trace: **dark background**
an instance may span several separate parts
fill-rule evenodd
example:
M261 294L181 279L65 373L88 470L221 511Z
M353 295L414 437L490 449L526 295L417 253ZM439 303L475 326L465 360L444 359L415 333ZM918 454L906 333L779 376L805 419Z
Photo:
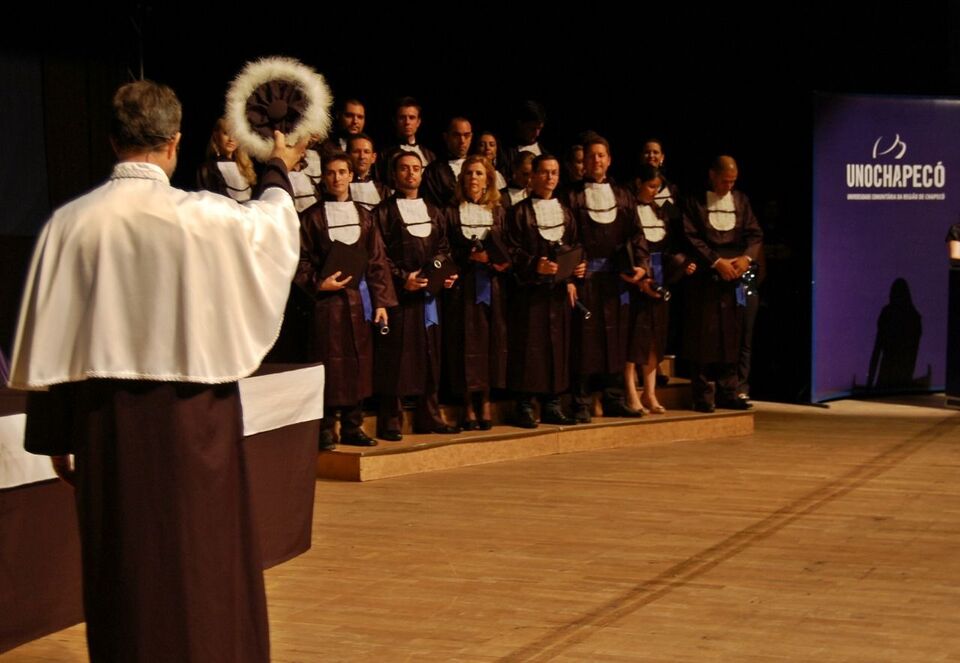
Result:
M391 135L391 102L400 95L415 95L425 107L420 141L439 148L444 119L459 113L506 139L511 132L510 111L521 100L534 97L546 105L548 118L541 142L559 153L584 129L597 130L612 142L614 177L629 177L644 138L654 134L664 140L667 174L687 192L704 186L708 164L717 153L732 153L741 165L738 187L749 195L767 236L768 271L757 327L754 396L795 402L809 399L810 260L812 91L955 96L960 73L959 11L947 2L916 3L887 11L879 4L816 3L750 12L733 2L705 9L681 3L608 6L592 2L577 13L545 14L546 3L487 4L427 13L358 3L303 8L263 6L255 16L237 14L237 6L133 4L73 9L31 7L35 19L6 26L9 36L0 48L0 210L0 280L0 346L9 354L21 284L32 241L50 210L104 180L114 160L106 139L107 102L117 85L141 75L173 86L184 104L183 143L175 185L190 189L214 120L221 114L226 87L247 60L276 53L296 57L325 75L337 99L358 95L367 105L367 131L382 141Z

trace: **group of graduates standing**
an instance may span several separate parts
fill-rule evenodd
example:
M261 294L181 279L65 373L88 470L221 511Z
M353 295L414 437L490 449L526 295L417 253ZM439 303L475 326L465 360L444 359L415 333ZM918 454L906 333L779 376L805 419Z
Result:
M310 304L306 360L322 362L327 369L320 448L342 444L372 446L378 443L363 431L363 401L376 393L379 403L376 437L390 441L402 440L402 398L415 396L414 432L447 434L492 428L491 391L510 390L517 404L512 423L525 429L538 426L533 400L540 401L539 422L563 425L591 422L594 393L600 391L603 417L634 417L666 411L656 397L657 372L667 341L670 290L678 281L687 280L683 308L684 353L691 363L695 410L749 409L738 371L750 296L749 279L763 236L746 197L733 189L738 169L732 157L718 156L710 170L710 189L682 201L661 170L664 146L656 139L645 142L641 166L627 188L616 185L607 175L613 158L608 140L590 131L560 159L538 144L546 115L537 102L526 102L517 121L516 143L505 147L491 131L475 134L468 118L452 117L443 135L446 154L442 159L416 142L422 107L407 97L395 105L397 144L379 152L364 129L365 107L355 98L341 104L335 134L311 147L298 173L290 173L301 222L301 259L294 283ZM197 184L241 201L249 198L257 176L220 121L215 128ZM441 415L438 398L441 382L463 402L463 420L452 426ZM573 409L565 412L560 400L568 392Z

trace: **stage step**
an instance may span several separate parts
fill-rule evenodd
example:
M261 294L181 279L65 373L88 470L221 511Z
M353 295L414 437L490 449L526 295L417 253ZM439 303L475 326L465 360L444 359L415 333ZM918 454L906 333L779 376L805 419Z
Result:
M509 460L514 460L570 452L641 446L687 440L700 440L753 434L753 412L721 411L711 414L701 414L686 410L677 410L661 415L648 415L639 419L596 418L593 423L566 427L541 424L537 429L530 430L499 424L489 431L464 432L454 435L405 435L401 442L381 442L377 447L365 448L338 446L336 450L319 453L317 463L317 478L353 481L366 481Z
M658 401L669 411L690 410L692 403L689 380L678 378L670 378L670 383L657 388ZM511 424L515 411L514 401L506 400L492 403L492 420L495 425ZM457 405L441 404L441 413L447 423L453 425L460 424L462 417L462 406ZM363 429L369 436L375 436L377 428L377 419L375 411L366 411L364 418ZM402 434L408 435L413 433L414 411L406 407L402 413ZM595 394L593 414L598 417L602 414L599 398L599 394ZM564 411L571 412L569 395L563 398ZM539 417L539 404L535 403L536 416ZM335 426L335 431L339 435L339 422Z

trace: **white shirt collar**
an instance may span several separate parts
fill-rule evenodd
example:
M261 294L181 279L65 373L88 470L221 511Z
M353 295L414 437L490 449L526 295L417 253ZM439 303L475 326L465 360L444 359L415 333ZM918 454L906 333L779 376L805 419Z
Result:
M157 165L145 162L131 161L125 161L115 164L110 179L148 179L157 181L165 184L169 184L169 179L165 172Z

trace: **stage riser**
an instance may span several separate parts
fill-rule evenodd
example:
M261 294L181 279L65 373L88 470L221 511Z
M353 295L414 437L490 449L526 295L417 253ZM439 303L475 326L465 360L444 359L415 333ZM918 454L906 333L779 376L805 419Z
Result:
M424 435L396 444L384 442L372 449L325 452L318 455L317 468L318 478L352 481L366 481L496 462L583 451L634 447L688 440L699 440L750 435L754 430L753 413L720 412L710 415L683 414L673 417L651 416L638 420L611 419L574 427L543 426L533 431L499 425L489 432L464 433L454 436Z

